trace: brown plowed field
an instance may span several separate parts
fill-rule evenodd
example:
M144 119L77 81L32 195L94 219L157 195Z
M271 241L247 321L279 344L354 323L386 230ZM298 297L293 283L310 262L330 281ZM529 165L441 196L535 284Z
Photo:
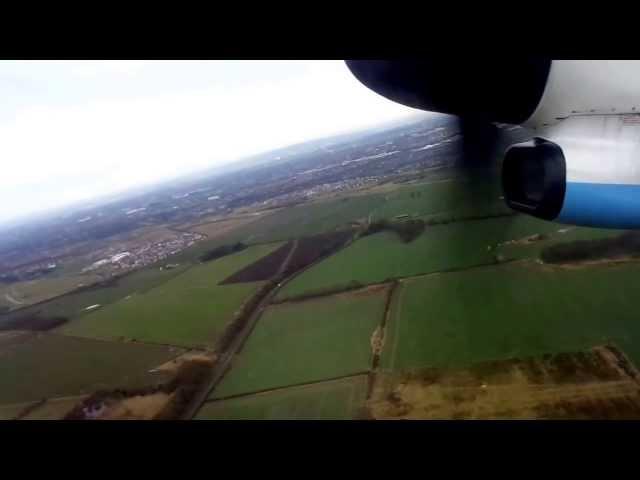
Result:
M293 245L293 242L287 242L287 243L264 257L236 272L222 281L220 285L249 282L264 281L271 279L279 271L280 267L288 255Z
M428 369L403 375L379 374L368 407L370 416L377 419L486 419L490 418L555 419L640 419L640 389L636 369L619 350L611 346L595 348L587 352L568 353L521 360L517 359L477 364L467 369Z
M353 234L352 230L332 232L301 238L296 241L290 241L270 254L237 272L222 281L220 285L235 283L262 281L271 279L278 273L282 273L287 276L309 265L321 257L339 249ZM294 248L288 263L283 272L278 272L290 253L292 248Z
M315 261L322 256L332 252L338 249L354 234L351 230L343 231L331 232L299 239L297 248L296 248L284 273L288 275L307 266Z

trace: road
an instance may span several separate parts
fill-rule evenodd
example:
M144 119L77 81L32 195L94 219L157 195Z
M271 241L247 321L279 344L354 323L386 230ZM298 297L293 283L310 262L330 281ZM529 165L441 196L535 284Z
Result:
M334 253L349 245L353 239L353 236L340 248L338 248L328 254L322 256L303 268L292 273L273 286L273 287L256 306L250 315L243 328L235 337L229 346L224 352L220 352L220 355L212 369L211 375L204 388L195 396L190 405L185 411L181 417L183 419L192 419L231 366L232 359L242 348L263 312L280 290L296 277ZM298 245L298 241L294 239L294 244L287 257L283 262L278 272L274 277L276 278L285 271Z

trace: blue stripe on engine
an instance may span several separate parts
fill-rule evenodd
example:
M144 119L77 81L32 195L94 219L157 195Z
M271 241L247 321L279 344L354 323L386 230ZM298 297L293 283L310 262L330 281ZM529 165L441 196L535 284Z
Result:
M564 201L562 209L556 220L563 223L605 228L640 228L640 185L616 184L604 184L567 182Z

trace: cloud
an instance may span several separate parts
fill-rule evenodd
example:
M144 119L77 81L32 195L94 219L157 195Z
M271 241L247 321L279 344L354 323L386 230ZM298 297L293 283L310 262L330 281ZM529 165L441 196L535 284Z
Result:
M226 78L224 61L196 67L218 81L189 82L188 74L180 82L180 64L107 62L72 65L67 70L55 63L55 74L67 76L66 101L55 88L50 98L39 96L33 102L19 105L11 118L0 123L0 155L2 159L2 182L12 187L0 190L0 219L44 208L57 206L187 173L197 169L230 162L252 154L405 116L415 111L386 100L361 85L341 62L264 62L226 63L230 72ZM137 95L122 89L118 95L110 94L109 84L118 81L121 89L134 75ZM84 86L83 102L72 96L74 82ZM41 66L36 79L42 83L47 69ZM185 65L185 73L193 72L194 66ZM138 90L148 84L150 93ZM166 81L162 89L152 86Z

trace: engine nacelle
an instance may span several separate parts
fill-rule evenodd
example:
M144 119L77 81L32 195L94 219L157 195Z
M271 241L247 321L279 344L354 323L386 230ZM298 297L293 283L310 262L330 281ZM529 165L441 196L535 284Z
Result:
M503 187L507 204L514 209L537 217L562 223L607 228L640 228L640 117L633 115L588 115L571 117L543 132L533 140L512 146L507 150L503 163Z
M514 145L507 151L503 168L505 199L512 208L541 218L572 224L609 228L640 228L640 61L618 60L566 60L522 59L510 60L477 58L456 60L431 59L416 61L347 61L349 68L362 83L387 98L414 108L498 122L519 124L534 130L536 138L530 142ZM467 135L467 157L473 158L474 145Z
M366 86L377 93L391 100L414 108L461 116L470 116L490 121L518 124L527 121L538 107L547 83L552 62L546 59L462 58L451 59L395 60L351 60L346 62L352 73Z
M588 114L615 114L640 112L640 60L564 60L480 58L456 58L394 61L370 60L346 62L352 73L366 86L386 98L414 108L461 116L471 116L497 122L519 124L536 129L551 126L573 115Z

